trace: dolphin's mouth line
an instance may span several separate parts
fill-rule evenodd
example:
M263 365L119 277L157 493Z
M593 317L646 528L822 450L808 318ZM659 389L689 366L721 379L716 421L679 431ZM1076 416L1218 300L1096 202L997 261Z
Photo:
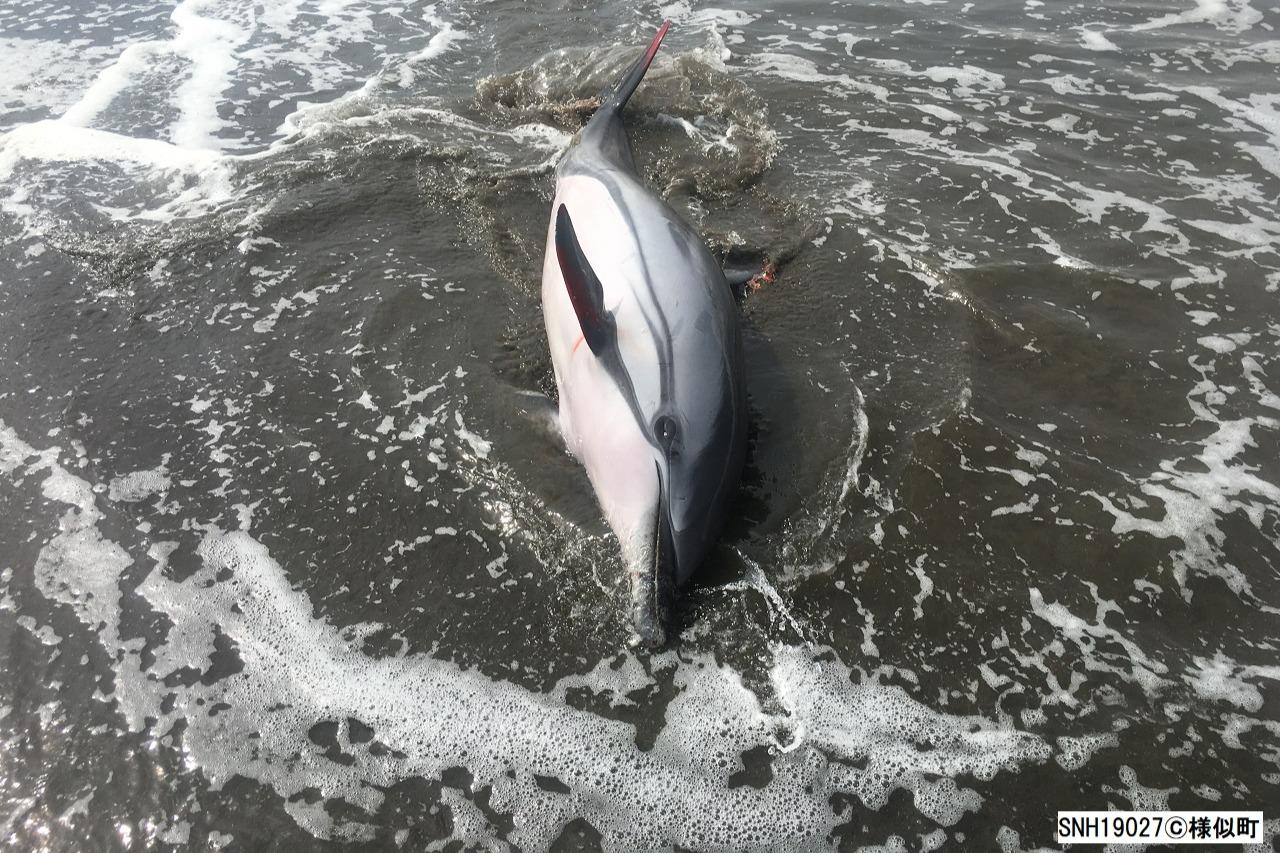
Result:
M648 597L647 603L649 612L645 614L652 623L654 645L661 646L666 643L670 617L668 604L672 599L674 577L673 564L675 557L665 495L665 482L660 465L655 460L655 469L658 481L658 499L654 519L653 552L650 570Z
M659 591L663 557L663 545L661 511L662 507L661 497L659 500L658 510L655 516L654 545L654 555L651 570L652 580L650 594L650 607L654 622L661 626L662 618L660 607Z

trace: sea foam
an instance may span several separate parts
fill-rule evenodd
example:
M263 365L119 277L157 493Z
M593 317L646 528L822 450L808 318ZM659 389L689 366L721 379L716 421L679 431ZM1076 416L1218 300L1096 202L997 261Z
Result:
M504 841L530 851L546 849L570 820L583 817L601 833L606 850L635 850L674 844L699 849L823 848L830 831L852 817L832 796L852 793L868 808L881 808L895 789L911 791L918 811L946 827L983 802L979 794L954 782L959 775L985 779L1048 759L1053 750L1034 734L979 717L939 714L898 688L859 678L829 650L778 644L768 678L775 702L763 702L738 673L700 652L662 658L677 691L651 749L640 749L632 725L573 707L565 690L581 687L618 700L647 680L635 658L618 671L602 666L542 694L424 654L372 657L361 648L369 626L337 626L315 616L308 596L292 587L278 559L246 531L198 530L198 570L178 581L166 569L172 542L153 543L143 558L152 568L135 590L170 626L146 663L137 642L121 639L122 577L135 558L98 530L104 515L91 484L57 464L57 449L37 451L0 423L0 470L13 476L42 476L41 490L57 511L57 532L40 553L35 573L41 594L70 608L114 660L114 701L128 729L163 733L184 721L181 747L188 760L214 787L239 774L274 788L298 823L321 837L370 838L370 824L334 821L323 804L341 800L373 814L384 799L379 788L413 776L439 780L449 768L466 767L473 780L470 791L446 789L456 837L469 844L492 844L496 830L464 804L481 788L489 791L488 807L510 817L514 827ZM185 668L210 672L217 638L231 641L238 664L229 674L176 686L165 677ZM771 777L762 787L734 784L746 751L762 747L772 752ZM345 761L334 761L308 736L317 722L338 721L337 741ZM352 736L350 719L373 729L373 741ZM312 805L294 796L312 787L325 797Z

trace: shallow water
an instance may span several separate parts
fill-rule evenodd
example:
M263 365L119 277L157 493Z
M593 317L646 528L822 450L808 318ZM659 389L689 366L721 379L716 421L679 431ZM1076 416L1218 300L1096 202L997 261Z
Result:
M15 849L133 848L579 850L1031 849L1052 846L1059 808L1263 809L1280 800L1280 309L1280 14L1261 0L1172 0L1110 8L1047 2L690 5L357 4L341 0L131 0L109 5L0 3L0 337L0 820ZM725 538L686 595L678 647L656 657L630 650L618 559L585 478L550 431L535 394L552 390L536 291L554 166L592 102L665 15L675 26L628 115L639 167L734 268L774 261L777 279L743 298L752 423L749 468Z

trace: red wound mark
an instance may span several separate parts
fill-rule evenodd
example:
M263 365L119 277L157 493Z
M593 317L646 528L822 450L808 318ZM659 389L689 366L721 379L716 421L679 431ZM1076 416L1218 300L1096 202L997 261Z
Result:
M761 271L755 275L748 281L747 286L750 292L756 292L765 286L774 282L776 278L777 268L773 262L766 259Z

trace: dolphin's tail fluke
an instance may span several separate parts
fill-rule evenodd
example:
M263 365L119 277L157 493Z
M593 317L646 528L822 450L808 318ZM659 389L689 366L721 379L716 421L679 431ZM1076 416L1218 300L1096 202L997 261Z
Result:
M656 33L646 51L617 83L603 92L601 112L620 112L637 88L651 64L670 25L671 21L665 20Z
M586 125L582 133L580 150L588 153L582 156L598 156L609 162L633 172L635 168L629 144L621 119L622 110L639 85L653 60L670 25L670 21L664 21L644 53L631 67L622 78L602 92L600 96L601 105Z

